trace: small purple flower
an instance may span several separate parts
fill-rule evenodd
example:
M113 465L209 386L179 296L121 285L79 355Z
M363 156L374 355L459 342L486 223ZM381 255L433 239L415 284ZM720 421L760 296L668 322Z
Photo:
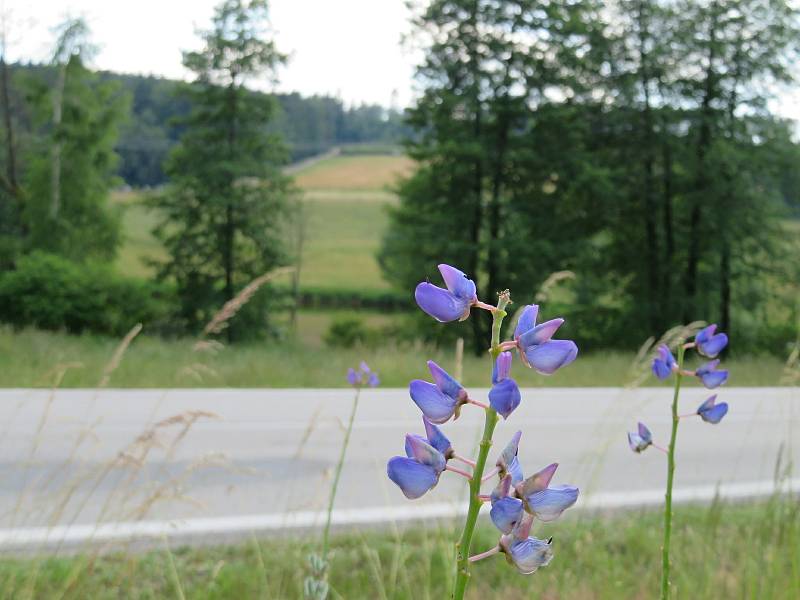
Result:
M518 458L518 448L521 437L521 431L517 431L502 452L498 458L496 464L501 479L509 473L512 477L512 485L515 485L523 480L523 473Z
M669 377L673 371L677 369L677 364L674 357L666 344L661 344L658 348L659 357L653 359L652 366L652 370L655 376L662 380L663 380Z
M362 361L359 366L358 370L351 368L348 369L347 376L347 380L350 385L357 388L365 386L374 387L378 386L380 382L377 373L373 372L367 364L366 362Z
M459 270L445 264L440 264L438 267L447 289L443 289L428 282L419 283L415 290L415 300L422 310L440 322L448 322L467 319L470 313L470 307L477 302L476 287L473 281L467 278L465 274Z
M695 371L695 375L700 379L704 386L708 389L714 389L722 385L727 381L729 373L728 370L716 370L720 362L719 359L715 359L701 366Z
M409 386L409 392L412 399L424 414L432 423L441 424L447 421L457 413L460 406L467 402L468 396L466 390L453 378L433 361L428 361L428 366L435 383L430 383L423 380L413 380Z
M499 544L501 551L505 553L509 562L515 566L521 574L533 574L539 567L548 565L553 555L551 547L552 538L546 541L533 537L529 535L533 517L527 516L521 520L510 534L501 536Z
M723 417L728 413L728 404L724 402L716 404L717 395L715 393L702 403L697 409L697 413L703 421L714 424L719 423Z
M641 453L652 444L652 435L650 431L643 423L639 422L638 425L638 433L628 433L628 439L631 450L637 453Z
M512 483L512 478L511 474L507 474L493 491L490 496L491 505L490 516L492 521L499 530L504 533L509 534L517 524L524 514L523 505L521 500L510 495Z
M516 486L516 493L523 501L525 511L545 522L555 520L568 508L576 503L579 492L577 487L565 485L549 487L550 482L558 466L557 462L553 463Z
M518 407L521 401L521 395L517 383L509 377L512 354L509 352L502 352L498 357L494 367L492 379L493 385L489 393L489 399L491 407L505 419Z
M539 308L536 304L526 306L519 318L514 335L515 340L519 349L521 359L526 366L534 369L541 374L550 375L560 368L569 364L577 358L578 348L572 340L552 340L551 338L564 321L561 317L536 325Z
M709 358L714 358L727 346L728 338L725 333L721 333L715 334L716 330L716 324L711 324L697 333L694 340L697 350L700 354Z
M390 459L387 465L387 473L389 477L401 490L408 499L417 499L438 484L439 477L445 469L447 460L446 456L422 437L418 435L408 434L405 441L406 457L396 456Z

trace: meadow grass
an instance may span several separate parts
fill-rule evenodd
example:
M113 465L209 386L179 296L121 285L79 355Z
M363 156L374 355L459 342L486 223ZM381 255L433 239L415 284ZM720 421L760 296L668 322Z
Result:
M284 599L302 598L302 580L307 573L306 556L315 550L320 540L307 534L303 537L257 539L231 546L161 548L138 554L126 553L61 557L0 559L0 592L4 598L251 598ZM641 510L605 515L571 513L551 525L536 524L536 537L554 536L554 561L531 576L520 575L499 555L475 564L467 597L473 599L611 600L655 598L659 587L661 512ZM792 599L800 598L800 505L797 498L777 497L757 503L677 507L675 516L674 597L694 600L727 598ZM456 523L441 522L404 528L392 527L344 533L333 537L331 560L331 599L437 600L448 596ZM474 550L487 549L497 543L498 532L484 522L476 531Z
M414 161L403 155L356 155L352 156L338 156L322 160L297 173L294 178L297 186L305 190L381 190L393 184L398 177L409 174L414 169Z
M364 358L380 373L383 387L406 387L412 378L429 378L425 362L429 357L448 369L454 369L455 352L421 345L390 345L374 348L329 349L321 345L282 341L224 347L214 352L194 350L195 339L165 340L147 335L146 328L126 351L125 358L110 377L109 386L125 388L180 387L347 387L344 376L348 367L356 365ZM61 383L61 387L94 387L102 380L104 369L120 340L93 336L77 336L32 330L15 332L8 328L0 328L0 387L50 387L62 366L70 365ZM632 353L602 351L583 355L563 377L544 377L526 369L517 371L520 386L589 386L621 386L631 382ZM740 386L775 385L780 379L784 364L780 358L769 356L731 358L725 363L734 375L728 385ZM485 357L464 356L463 383L469 386L485 387ZM324 313L318 313L311 318L323 323ZM654 378L647 378L647 384L654 384Z

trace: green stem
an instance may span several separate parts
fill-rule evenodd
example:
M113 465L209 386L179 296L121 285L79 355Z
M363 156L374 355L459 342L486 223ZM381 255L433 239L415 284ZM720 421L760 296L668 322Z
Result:
M469 558L472 540L482 502L480 498L481 482L485 468L489 451L492 445L492 436L498 421L498 416L495 410L487 407L483 434L479 447L479 451L472 477L469 483L470 493L468 511L463 531L456 548L456 575L452 598L456 600L463 600L470 573L470 565ZM492 335L490 352L494 367L494 362L501 351L499 347L500 331L503 319L506 315L505 308L511 300L507 291L500 294L497 306L493 313Z
M662 573L661 600L669 599L670 585L670 548L672 525L672 496L675 466L675 449L679 421L678 408L678 402L683 375L682 374L685 351L685 347L681 344L678 349L678 355L677 359L678 369L675 379L673 400L671 408L672 418L671 436L668 448L668 460L667 485L665 499L664 526L664 534L662 550Z
M350 438L361 391L360 386L356 390L351 412L344 438L339 459L334 476L330 496L327 512L327 520L323 535L323 543L322 558L327 561L327 557L329 545L329 535L333 508L346 453Z

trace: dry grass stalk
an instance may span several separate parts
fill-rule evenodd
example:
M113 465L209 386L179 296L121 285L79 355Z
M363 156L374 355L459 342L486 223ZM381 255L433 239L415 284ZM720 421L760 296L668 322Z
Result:
M656 341L654 337L648 338L641 346L631 364L630 371L630 379L624 387L631 388L640 386L650 375L651 360L655 355L657 348L663 344L673 348L691 338L702 328L707 324L703 321L696 321L685 325L679 325L668 330Z
M544 282L543 282L534 298L536 302L545 302L548 298L553 288L563 281L568 280L575 279L576 276L574 272L567 270L552 272Z
M107 386L113 373L119 366L126 351L134 339L142 330L143 326L141 323L137 323L125 336L117 347L111 359L107 364L105 368L101 379L97 387L102 388Z
M276 277L293 271L294 267L283 267L271 271L260 276L252 281L233 298L224 304L222 308L217 312L203 330L203 336L213 335L221 333L228 324L229 320L236 315L239 311L265 283Z

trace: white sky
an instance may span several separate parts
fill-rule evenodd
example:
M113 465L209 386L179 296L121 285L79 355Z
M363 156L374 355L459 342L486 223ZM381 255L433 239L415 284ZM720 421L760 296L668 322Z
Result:
M413 99L413 66L420 57L401 45L401 36L409 30L406 0L270 0L270 6L277 47L291 56L289 65L280 71L277 91L298 91L304 95L325 94L340 96L347 104L370 103L405 106ZM187 74L181 65L181 50L196 48L199 43L195 30L209 26L216 0L0 0L0 7L10 12L9 59L42 61L48 58L53 42L52 28L67 16L83 16L87 21L99 50L94 62L94 67L121 72L159 75L172 78L185 78ZM771 105L780 114L800 121L800 86L780 93Z

